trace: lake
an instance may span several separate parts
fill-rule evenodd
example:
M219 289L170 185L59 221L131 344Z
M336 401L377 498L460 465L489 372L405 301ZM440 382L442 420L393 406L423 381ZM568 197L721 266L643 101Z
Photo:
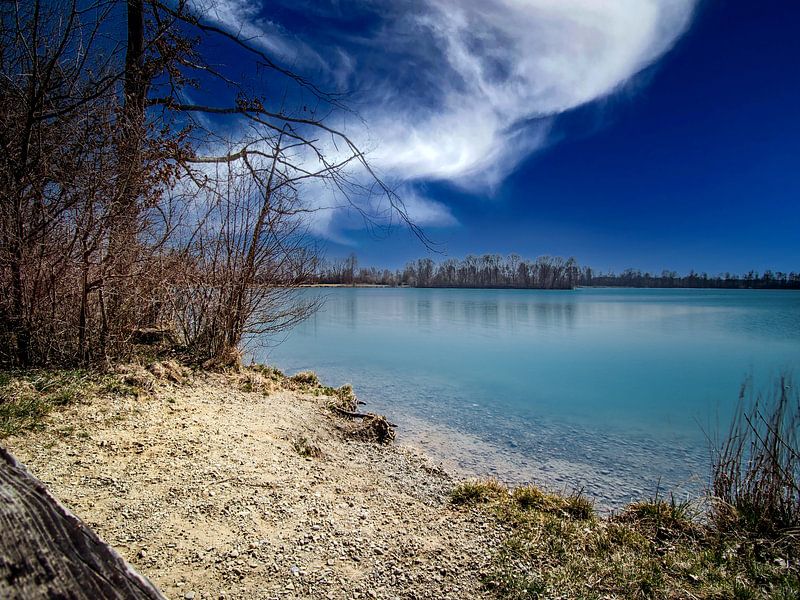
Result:
M302 293L325 296L323 309L290 332L281 344L253 349L255 361L270 363L289 373L313 369L328 386L352 383L366 410L383 413L399 425L398 439L423 448L433 459L466 474L494 475L510 483L532 482L558 490L583 489L605 507L617 507L631 499L673 493L682 498L699 494L707 482L709 451L707 436L726 430L743 382L751 376L756 390L767 389L778 374L800 368L800 293L791 291L731 290L660 290L584 288L571 291L506 290L311 288Z

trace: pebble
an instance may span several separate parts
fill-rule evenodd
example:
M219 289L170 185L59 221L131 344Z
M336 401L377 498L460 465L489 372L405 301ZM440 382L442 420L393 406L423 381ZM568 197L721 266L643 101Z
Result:
M475 513L449 510L446 499L454 480L416 453L396 446L382 447L345 441L334 427L320 399L298 402L289 396L254 405L252 396L214 382L186 388L170 386L169 393L180 394L177 414L166 412L162 390L136 403L135 419L117 419L123 411L117 405L107 412L115 419L107 426L101 418L91 426L99 431L94 441L75 438L69 443L97 446L97 437L116 439L80 481L75 477L74 463L40 449L25 455L64 500L82 510L85 519L96 522L98 533L139 554L141 573L185 600L240 598L368 598L459 599L475 597L480 593L480 573L492 555L494 528ZM324 450L324 458L307 462L297 456L290 443L301 432ZM77 411L93 419L92 410L103 414L105 398ZM114 494L97 495L101 479L115 482ZM147 447L148 461L133 458L138 447ZM77 456L92 456L84 447L75 447ZM135 496L122 493L122 487L138 491ZM125 439L137 439L143 446L128 443Z

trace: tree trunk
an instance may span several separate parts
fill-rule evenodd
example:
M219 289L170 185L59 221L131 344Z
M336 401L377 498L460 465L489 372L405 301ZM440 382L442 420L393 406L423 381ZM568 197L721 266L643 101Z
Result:
M127 296L124 291L132 274L132 266L136 259L136 240L139 221L139 201L142 194L144 170L143 144L145 131L145 107L148 83L144 66L144 21L143 0L127 0L127 43L125 59L124 98L119 118L120 133L117 143L117 174L118 188L116 200L110 207L108 254L104 262L110 271L106 298L108 315L106 325L117 331L124 320L123 314L126 308L122 299Z
M144 108L146 89L143 70L144 28L143 0L127 0L127 46L125 68L125 111L126 117L131 117L136 112L142 113ZM130 121L136 121L135 115Z

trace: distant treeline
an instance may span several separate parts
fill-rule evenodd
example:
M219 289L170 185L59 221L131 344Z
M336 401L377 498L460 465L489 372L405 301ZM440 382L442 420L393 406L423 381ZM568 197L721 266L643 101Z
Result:
M800 289L800 272L783 273L767 270L760 274L754 270L742 275L728 273L713 275L692 271L684 275L664 270L659 275L628 268L620 274L595 272L591 267L581 267L574 258L542 256L530 261L515 254L505 257L495 254L469 255L462 259L449 258L439 262L424 258L407 263L403 269L393 270L370 267L359 267L356 255L352 254L348 258L322 262L317 271L317 282L321 284L406 286L415 287L502 288L537 289L571 289L578 286L677 288L764 289Z

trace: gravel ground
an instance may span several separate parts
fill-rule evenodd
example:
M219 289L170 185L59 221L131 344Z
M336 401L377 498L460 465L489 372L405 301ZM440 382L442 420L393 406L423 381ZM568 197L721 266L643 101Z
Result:
M371 444L347 439L342 431L343 421L326 410L326 397L259 383L254 392L252 375L193 375L181 383L170 383L158 369L148 395L107 394L53 415L46 430L6 440L6 445L59 498L167 595L173 599L230 598L483 598L480 577L505 532L477 512L452 508L446 500L454 479L413 448ZM319 456L302 456L296 445L319 448Z

